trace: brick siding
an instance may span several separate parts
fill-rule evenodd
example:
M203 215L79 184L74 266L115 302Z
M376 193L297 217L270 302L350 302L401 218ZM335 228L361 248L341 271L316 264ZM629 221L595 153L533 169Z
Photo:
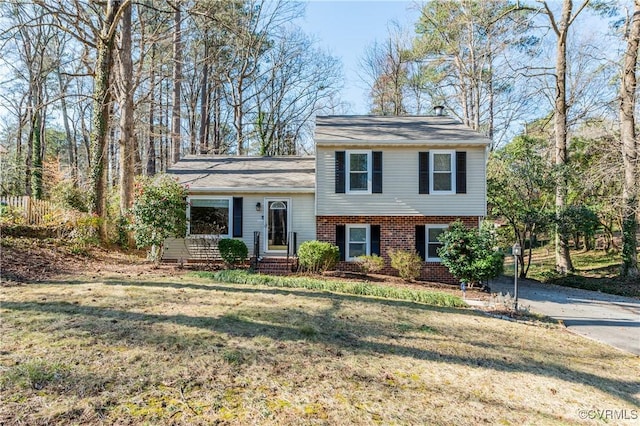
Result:
M397 275L397 271L390 266L389 249L396 249L415 250L415 225L429 225L448 224L460 219L468 227L478 227L480 218L476 216L459 217L455 216L316 216L316 238L320 241L336 243L336 225L362 224L375 225L380 225L380 249L381 255L385 260L385 267L381 273L392 275ZM437 262L425 262L419 279L454 284L459 283L449 272L447 268ZM359 271L358 265L353 262L340 262L337 268L348 271Z

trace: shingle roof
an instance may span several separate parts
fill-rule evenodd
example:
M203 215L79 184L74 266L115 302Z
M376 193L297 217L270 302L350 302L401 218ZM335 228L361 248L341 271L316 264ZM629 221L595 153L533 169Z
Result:
M191 192L204 191L233 192L315 192L315 157L296 157L292 156L280 157L200 156L190 155L184 157L167 170L168 174L176 176L180 183L189 186Z
M464 125L451 117L443 116L318 116L316 119L315 142L317 146L346 145L369 145L384 144L388 146L413 145L490 145L490 139Z

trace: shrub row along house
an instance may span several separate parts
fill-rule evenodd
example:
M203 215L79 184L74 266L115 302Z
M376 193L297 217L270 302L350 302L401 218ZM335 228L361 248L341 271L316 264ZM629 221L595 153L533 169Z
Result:
M163 256L167 260L188 260L198 256L197 242L212 235L243 239L253 256L263 264L294 255L301 242L315 239L336 244L340 250L340 270L355 270L357 266L354 261L359 255L377 254L386 259L385 273L393 273L387 252L391 249L415 249L424 261L421 279L448 282L456 282L438 259L437 250L441 245L437 237L453 221L460 220L469 227L478 227L486 212L486 162L490 140L449 117L437 116L326 116L317 118L315 135L316 157L275 157L189 156L179 161L168 171L189 188L187 214L189 225L186 238L167 240Z

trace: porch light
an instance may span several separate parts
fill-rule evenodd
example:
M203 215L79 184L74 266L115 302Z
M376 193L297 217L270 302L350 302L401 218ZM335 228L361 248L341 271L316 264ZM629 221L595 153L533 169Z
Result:
M256 205L256 211L259 212L261 211L262 207L260 202L257 202Z

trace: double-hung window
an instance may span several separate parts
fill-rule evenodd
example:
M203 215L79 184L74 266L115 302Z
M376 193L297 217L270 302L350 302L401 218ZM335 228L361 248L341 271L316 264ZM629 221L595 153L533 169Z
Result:
M371 193L371 174L372 170L371 163L371 151L347 151L347 162L346 166L347 174L347 191L352 192Z
M231 222L231 198L206 198L188 198L188 215L189 235L217 235L226 236L230 234Z
M370 229L369 225L346 225L346 260L353 260L359 256L367 255L369 254L370 240Z
M438 237L447 230L448 226L446 225L426 225L426 261L439 261L440 259L438 251L444 244L438 240Z
M430 152L430 163L432 164L430 181L431 183L431 193L452 194L456 192L455 175L455 151L450 151L434 150Z

